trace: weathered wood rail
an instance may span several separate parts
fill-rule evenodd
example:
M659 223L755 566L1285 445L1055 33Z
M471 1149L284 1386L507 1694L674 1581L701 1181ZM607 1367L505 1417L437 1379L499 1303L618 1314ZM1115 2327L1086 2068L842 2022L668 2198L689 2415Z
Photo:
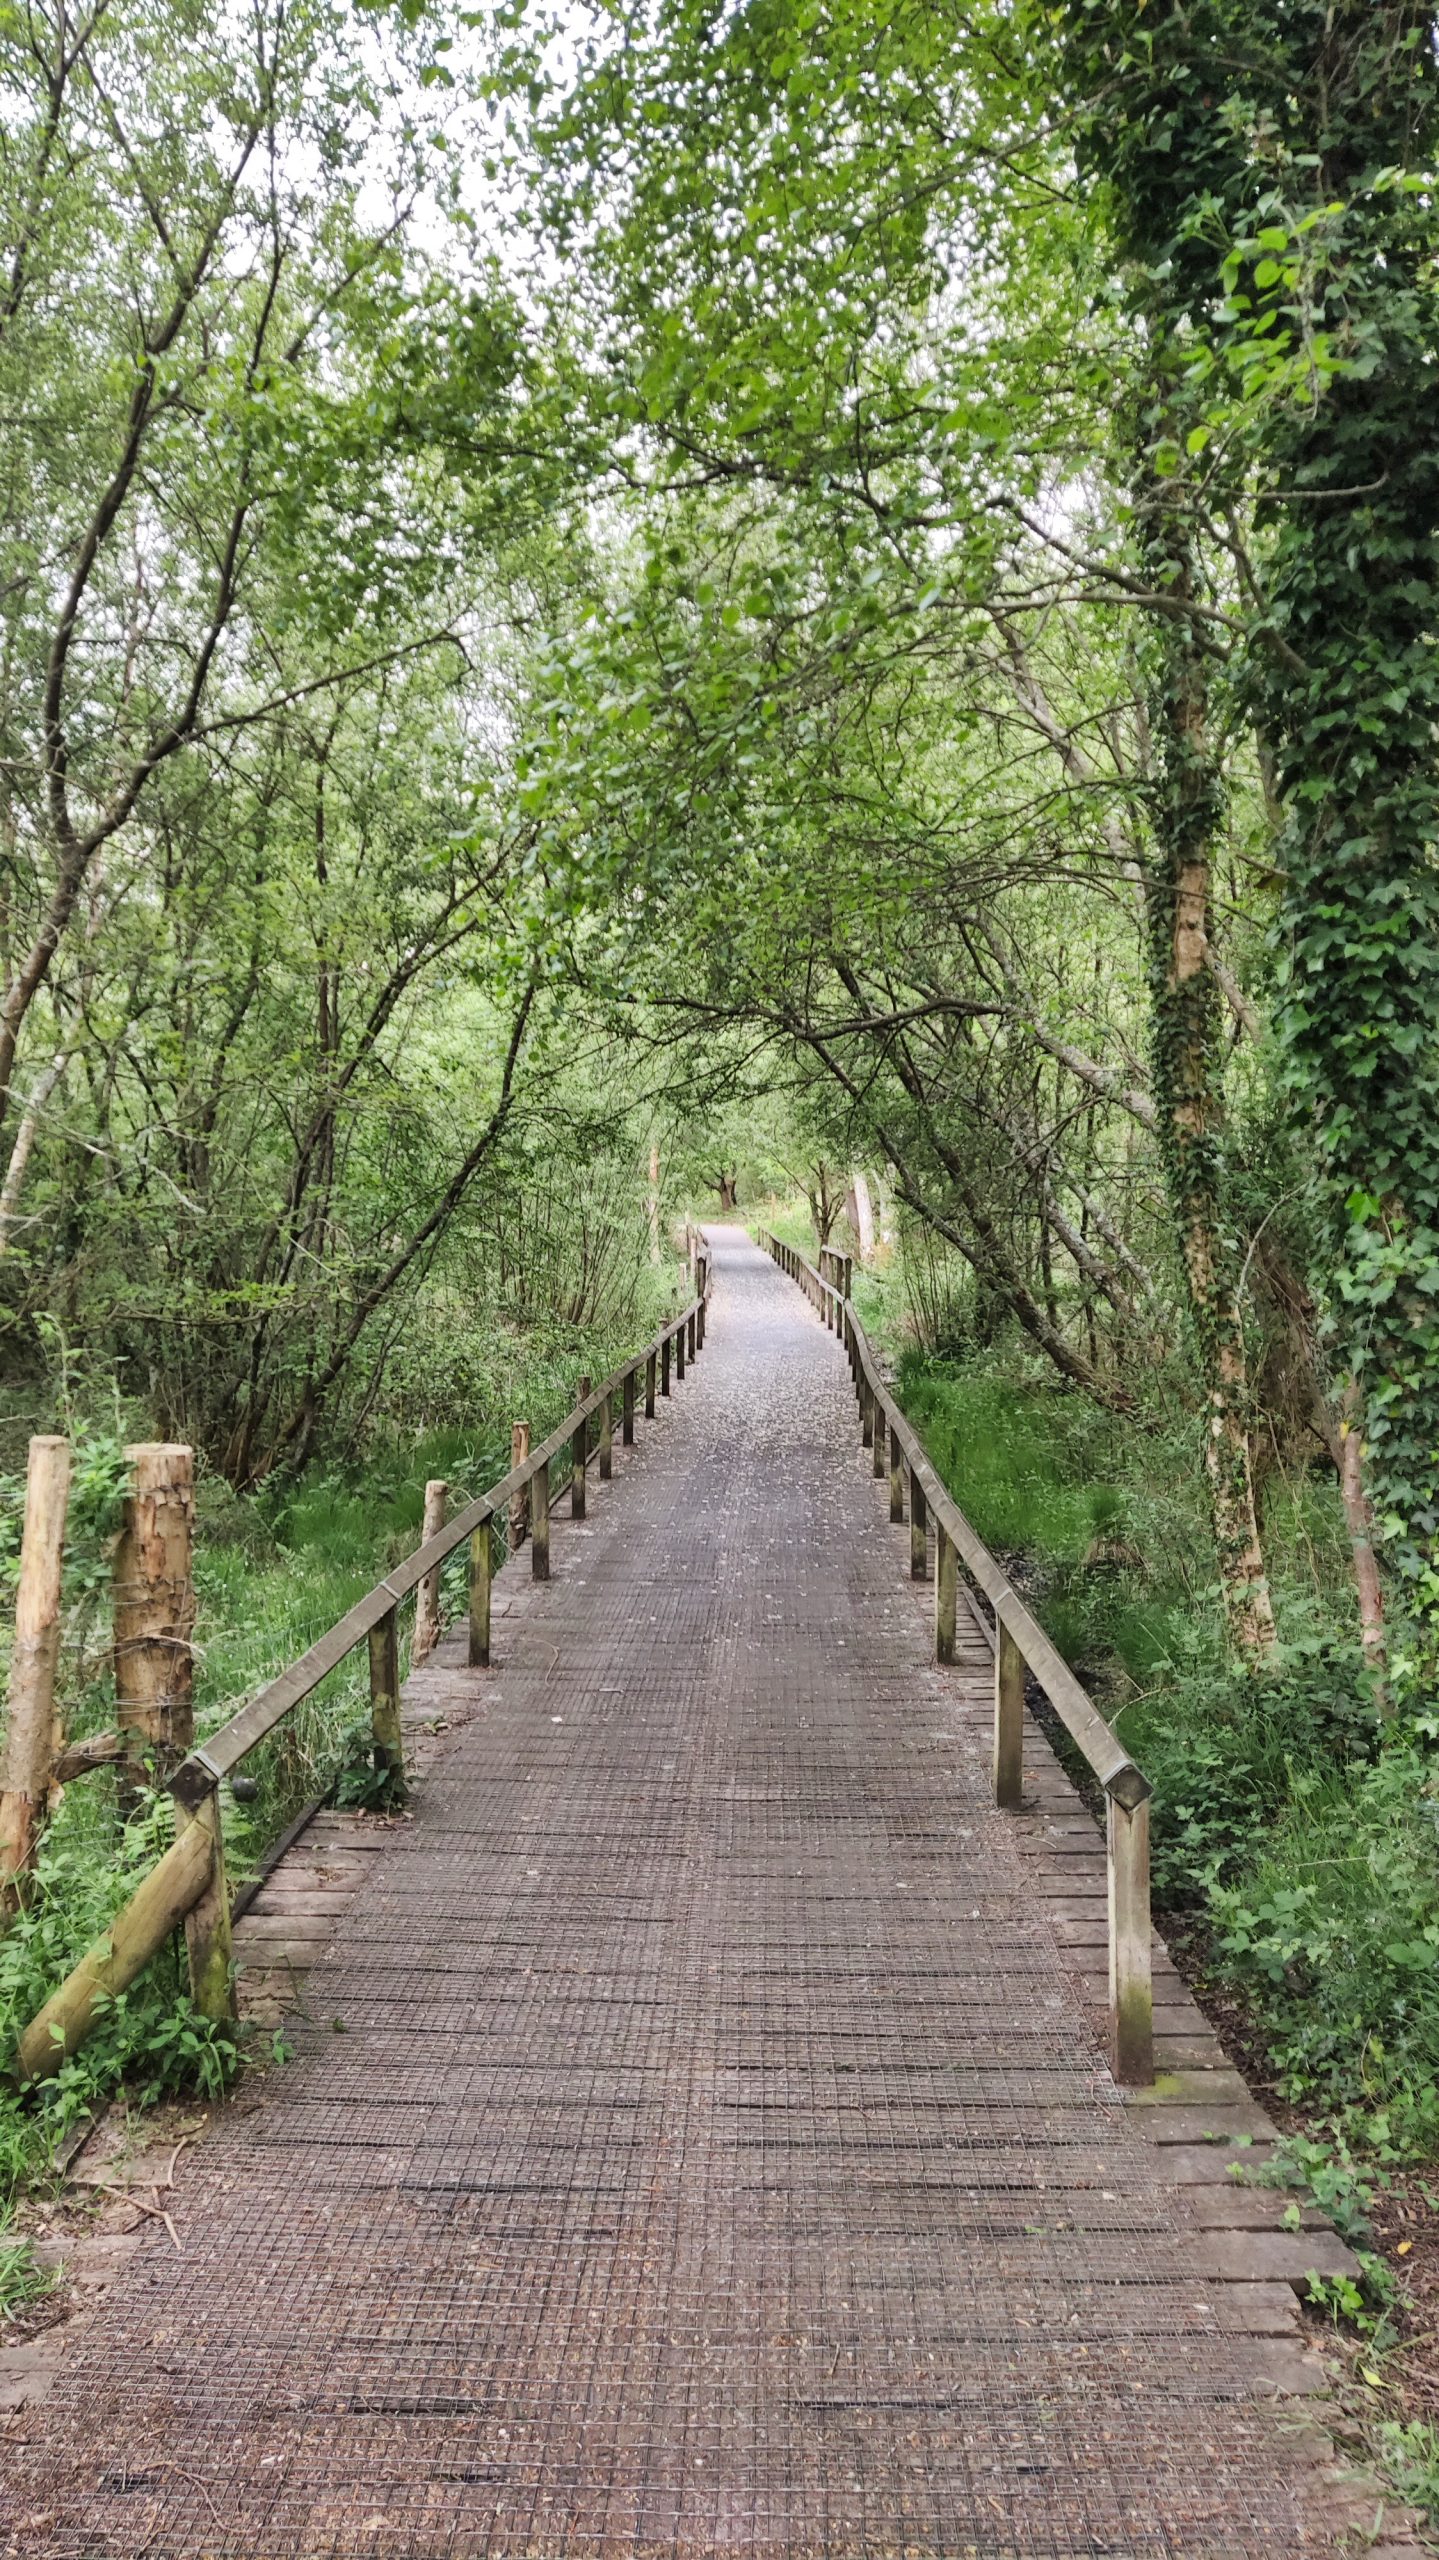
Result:
M376 1766L399 1786L404 1776L400 1710L399 1610L464 1542L469 1541L468 1659L476 1667L489 1663L495 1524L515 1520L527 1502L532 1574L540 1582L550 1577L552 1466L563 1461L574 1519L585 1517L587 1469L593 1460L603 1481L612 1474L616 1415L622 1447L634 1443L637 1414L650 1419L704 1344L710 1263L701 1244L695 1254L693 1299L643 1348L584 1395L542 1444L519 1457L505 1476L458 1511L213 1735L187 1753L167 1782L177 1806L177 1836L98 1939L32 2019L18 2042L13 2070L23 2084L52 2075L83 2040L102 2006L129 1986L180 1924L185 1927L192 1999L205 2015L219 2020L235 2015L228 1890L218 1789L360 1643L368 1644L373 1747Z
M1148 2086L1154 2077L1149 1854L1150 1784L1018 1595L937 1474L922 1444L890 1394L849 1296L849 1258L826 1251L822 1270L767 1232L759 1240L782 1270L802 1288L847 1352L859 1404L863 1447L871 1450L874 1476L888 1476L890 1519L903 1525L908 1504L911 1576L918 1581L928 1577L928 1530L935 1531L934 1618L936 1660L955 1660L959 1560L994 1612L993 1628L974 1612L995 1650L993 1792L1000 1808L1021 1811L1026 1669L1033 1675L1105 1793L1109 1916L1109 2004L1115 2078L1130 2086Z

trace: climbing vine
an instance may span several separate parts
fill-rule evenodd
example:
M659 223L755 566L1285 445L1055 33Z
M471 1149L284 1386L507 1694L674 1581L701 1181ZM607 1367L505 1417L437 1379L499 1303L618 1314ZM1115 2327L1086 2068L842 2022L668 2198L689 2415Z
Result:
M1334 1240L1332 1322L1343 1364L1360 1385L1382 1532L1419 1613L1439 1618L1439 1059L1439 883L1434 748L1439 708L1439 389L1435 198L1426 179L1439 135L1433 11L1410 0L1067 1L1040 14L1071 109L1081 171L1101 183L1135 307L1191 402L1191 424L1147 465L1243 478L1254 511L1244 680L1261 743L1272 752L1282 825L1276 849L1280 1067L1293 1115L1316 1147Z

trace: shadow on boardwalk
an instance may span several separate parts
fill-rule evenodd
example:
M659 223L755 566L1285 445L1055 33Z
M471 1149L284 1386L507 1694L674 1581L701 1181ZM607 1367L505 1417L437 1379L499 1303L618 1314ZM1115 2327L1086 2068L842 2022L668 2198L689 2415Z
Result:
M1233 2195L1188 2110L1125 2107L1099 2052L1094 1836L1036 1734L1025 1759L1036 1811L1001 1817L987 1801L988 1655L976 1631L954 1672L937 1672L880 1487L850 1458L854 1415L842 1357L791 1286L733 1230L717 1239L718 1291L704 1360L580 1527L556 1522L554 1581L501 1577L493 1671L468 1673L451 1646L411 1686L460 1717L312 1971L296 2060L228 2111L190 2165L174 2209L184 2254L159 2229L91 2318L67 2331L48 2396L7 2419L3 2549L152 2560L748 2553L879 2555L1283 2555L1340 2550L1345 2518L1285 2283L1264 2280L1275 2200ZM1205 2060L1204 2028L1161 1962L1159 2016L1176 2059Z

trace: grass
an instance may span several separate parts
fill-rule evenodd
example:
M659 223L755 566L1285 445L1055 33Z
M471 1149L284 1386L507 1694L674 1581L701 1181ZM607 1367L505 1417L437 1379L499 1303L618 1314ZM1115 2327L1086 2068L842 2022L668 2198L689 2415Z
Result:
M1373 2432L1386 2475L1398 2494L1423 2515L1431 2526L1439 2525L1439 2425L1425 2419L1406 2421L1384 2421Z

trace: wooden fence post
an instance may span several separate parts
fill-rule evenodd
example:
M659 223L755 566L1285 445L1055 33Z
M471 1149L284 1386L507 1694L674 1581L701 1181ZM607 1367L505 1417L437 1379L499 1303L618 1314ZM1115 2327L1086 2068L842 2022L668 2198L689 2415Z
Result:
M1109 1904L1109 1974L1114 2077L1123 2085L1148 2086L1153 2080L1153 2007L1150 1933L1149 1802L1147 1797L1128 1807L1112 1794L1108 1797L1107 1846Z
M531 1518L532 1578L538 1582L550 1579L550 1530L549 1473L547 1464L538 1468L531 1480Z
M433 1649L440 1635L440 1568L436 1567L424 1576L418 1588L415 1622L412 1641L412 1661L419 1664ZM437 1534L445 1524L448 1483L443 1480L429 1480L425 1486L421 1536L422 1544Z
M0 1922L12 1915L23 1898L44 1817L56 1753L55 1683L61 1632L61 1581L70 1474L70 1447L62 1436L38 1435L30 1439L3 1774L0 1778Z
M873 1428L873 1477L881 1480L887 1472L887 1414L879 1398L876 1394L872 1400Z
M490 1660L492 1567L493 1563L492 1522L488 1517L472 1533L470 1541L468 1660L471 1667L488 1667Z
M621 1432L622 1446L632 1446L634 1441L635 1409L635 1372L632 1367L627 1369L622 1380Z
M693 1362L696 1351L696 1337L697 1315L696 1309L692 1307L688 1315L686 1324L687 1354L689 1361Z
M646 1357L645 1419L654 1419L656 1408L657 1354L652 1350Z
M571 1516L578 1521L586 1516L586 1475L589 1427L589 1416L583 1416L571 1438ZM587 1374L579 1378L577 1402L583 1403L590 1393L591 1381Z
M184 1920L190 1992L194 2007L210 2021L231 2021L237 2015L233 1979L230 1907L218 1786L210 1789L192 1813L177 1805L177 1833L193 1824L205 1830L210 1846L209 1875Z
M613 1397L611 1392L607 1392L602 1399L599 1410L598 1470L600 1481L609 1481L612 1475L613 1430Z
M928 1569L927 1539L928 1523L927 1499L921 1481L912 1467L909 1476L910 1512L910 1570L912 1579L922 1581L926 1578Z
M955 1657L957 1607L957 1561L955 1549L941 1523L936 1523L936 1561L934 1589L935 1657L940 1664L951 1664Z
M404 1771L400 1700L399 1651L397 1611L393 1607L369 1630L368 1641L373 1745L375 1766L393 1785L403 1785Z
M1022 1802L1023 1736L1025 1696L1025 1658L1002 1618L998 1618L995 1681L993 1773L996 1805L1008 1809L1018 1808Z
M867 1379L861 1374L859 1386L862 1446L870 1449L874 1443L876 1402L873 1396Z
M529 1489L523 1486L511 1497L507 1533L509 1554L515 1554L527 1534L529 1519ZM512 1423L511 1444L511 1468L520 1465L530 1454L531 1434L529 1422Z
M130 1793L147 1780L163 1778L193 1743L193 1636L195 1605L192 1575L193 1503L193 1452L185 1445L136 1444L124 1452L131 1468L131 1487L124 1504L113 1578L114 1670L118 1723L126 1754L126 1772Z
M686 1371L686 1324L682 1319L673 1335L677 1381L683 1381Z
M670 1384L671 1362L671 1337L666 1335L661 1345L660 1360L660 1392L663 1397L669 1397L671 1390Z
M906 1468L898 1435L892 1432L890 1438L889 1491L889 1516L892 1524L902 1525L905 1518L904 1492Z

